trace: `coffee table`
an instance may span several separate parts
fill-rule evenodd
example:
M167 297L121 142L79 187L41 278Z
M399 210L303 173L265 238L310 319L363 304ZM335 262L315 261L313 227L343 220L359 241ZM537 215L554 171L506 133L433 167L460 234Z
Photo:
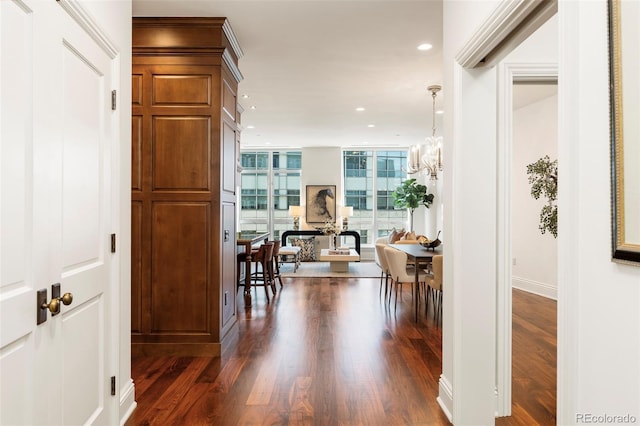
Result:
M329 254L329 249L321 249L321 252L319 258L320 261L326 261L330 262L330 270L333 272L348 272L349 268L349 262L355 261L359 261L360 257L357 251L353 249L349 249L349 254Z

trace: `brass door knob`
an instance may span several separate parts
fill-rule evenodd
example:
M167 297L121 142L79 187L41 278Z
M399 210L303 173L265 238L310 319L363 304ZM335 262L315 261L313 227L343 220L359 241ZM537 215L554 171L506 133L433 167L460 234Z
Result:
M59 312L60 306L60 298L53 298L48 304L44 302L41 306L41 309L48 309L52 314L56 314Z
M73 295L70 293L66 293L61 297L54 298L48 303L44 303L41 305L41 309L47 309L53 314L59 313L61 301L65 305L70 305L73 300Z
M73 296L71 293L67 292L61 298L62 303L65 305L69 305L71 304L73 300Z

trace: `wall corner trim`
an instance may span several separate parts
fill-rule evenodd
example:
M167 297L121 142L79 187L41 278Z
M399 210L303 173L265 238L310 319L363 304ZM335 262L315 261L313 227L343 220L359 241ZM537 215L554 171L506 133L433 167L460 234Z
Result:
M132 379L128 379L120 389L119 420L119 424L122 426L124 425L132 414L135 409L137 405L135 398L135 388L134 383Z
M439 381L439 394L436 400L447 417L449 421L453 423L453 392L451 384L447 378L443 375L441 375Z

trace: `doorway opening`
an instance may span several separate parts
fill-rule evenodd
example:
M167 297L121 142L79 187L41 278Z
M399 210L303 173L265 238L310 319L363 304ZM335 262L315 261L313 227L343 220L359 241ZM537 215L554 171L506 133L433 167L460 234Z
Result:
M557 134L558 102L556 81L535 81L514 79L513 84L511 173L511 274L512 296L512 415L518 416L518 411L524 409L539 416L535 419L542 423L555 423L556 416L557 360L557 239L547 231L543 234L541 230L541 209L547 203L542 197L536 200L532 197L527 166L547 157L552 161L557 160ZM541 296L523 303L523 291ZM524 329L528 321L535 318L538 326L535 330Z

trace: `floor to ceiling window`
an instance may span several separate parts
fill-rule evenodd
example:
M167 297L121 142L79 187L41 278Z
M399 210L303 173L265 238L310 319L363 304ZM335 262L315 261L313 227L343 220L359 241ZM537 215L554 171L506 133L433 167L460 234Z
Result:
M291 228L292 219L288 215L288 208L292 205L300 206L301 168L301 151L242 151L241 156L241 165L243 169L241 173L241 185L240 216L239 231L271 232L272 239L278 239L283 231Z
M348 150L343 152L344 192L345 205L353 206L354 214L349 220L349 229L359 231L363 244L373 244L379 236L387 235L394 227L398 229L405 227L407 219L407 213L405 209L394 209L392 193L407 177L405 167L407 163L407 150L376 150L358 151Z

